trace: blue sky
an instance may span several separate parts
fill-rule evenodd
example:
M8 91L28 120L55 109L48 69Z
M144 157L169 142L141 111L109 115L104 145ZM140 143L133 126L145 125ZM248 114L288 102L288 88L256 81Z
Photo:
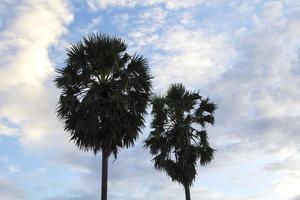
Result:
M76 0L72 1L54 0L5 0L0 2L0 199L19 200L70 200L99 199L101 170L101 158L89 152L80 152L68 139L54 113L59 93L52 81L55 76L55 69L64 66L65 50L71 43L79 40L90 32L102 32L122 37L128 43L130 52L142 54L148 58L152 74L154 75L154 91L161 94L171 82L181 82L191 89L200 90L201 94L209 97L219 105L216 115L216 125L208 130L211 144L218 150L214 161L206 167L199 167L197 178L191 190L192 199L213 200L299 200L300 170L300 105L300 56L300 0L151 0L147 1L135 0ZM121 150L117 160L111 160L109 172L109 199L142 200L184 199L184 192L182 186L172 182L165 174L154 170L148 150L143 148L142 143L149 133L149 116L147 126L133 148Z

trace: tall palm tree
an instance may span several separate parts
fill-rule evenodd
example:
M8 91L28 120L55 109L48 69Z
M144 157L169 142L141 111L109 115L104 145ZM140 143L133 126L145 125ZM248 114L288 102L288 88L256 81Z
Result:
M70 135L70 140L74 142L80 149L86 151L91 150L96 154L102 150L102 177L101 200L107 200L108 157L112 154L116 157L120 148L131 146L137 138L144 124L144 117L151 92L151 76L149 72L147 61L143 56L137 55L130 56L126 51L127 47L126 43L122 40L116 37L111 37L105 34L91 34L82 41L72 45L67 51L67 55L66 66L58 70L58 75L55 80L57 86L61 91L57 111L58 116L65 124L64 128Z
M153 108L152 109L153 120L151 124L152 130L145 142L145 146L150 148L150 152L154 157L154 167L159 170L165 171L170 176L172 180L178 182L183 185L185 190L186 200L190 200L190 187L195 179L197 173L196 169L199 159L201 165L205 165L212 161L214 154L214 149L210 147L207 135L205 128L207 124L214 124L214 118L213 114L217 106L207 98L200 96L198 92L188 92L182 84L172 84L169 88L165 96L157 97L157 96L152 99Z

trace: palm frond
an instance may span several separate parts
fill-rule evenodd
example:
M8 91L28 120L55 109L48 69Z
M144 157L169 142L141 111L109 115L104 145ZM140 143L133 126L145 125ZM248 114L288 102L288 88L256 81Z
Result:
M151 81L152 77L150 74L147 60L142 56L136 54L131 56L126 52L127 48L127 44L121 38L115 37L99 33L101 34L90 34L81 41L71 45L67 52L66 66L57 70L57 75L55 79L56 86L61 89L61 93L57 109L57 115L65 124L65 130L70 134L70 138L81 150L91 150L95 153L104 148L109 148L110 152L116 156L119 148L132 146L144 126L144 116L146 113L146 108L150 100L151 90Z
M197 163L200 159L200 165L205 165L212 161L214 156L214 150L210 147L205 129L206 124L214 124L214 112L217 106L207 98L204 98L197 92L188 91L182 84L172 84L168 89L165 96L153 96L151 101L152 105L152 111L151 113L153 117L151 124L152 131L151 131L149 136L145 141L145 147L150 148L150 153L154 156L153 160L155 169L164 171L170 176L172 180L180 183L184 185L191 185L195 179L197 173L196 168ZM203 130L198 130L194 128L195 123L201 126Z

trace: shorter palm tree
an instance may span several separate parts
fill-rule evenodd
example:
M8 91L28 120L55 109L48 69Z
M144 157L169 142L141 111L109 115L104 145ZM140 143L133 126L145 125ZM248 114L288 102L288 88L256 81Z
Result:
M186 200L190 200L190 187L195 179L197 173L196 169L199 159L201 165L205 165L212 161L214 156L214 149L210 147L207 135L205 128L207 124L214 125L214 112L217 106L207 98L200 96L198 92L188 92L182 84L172 84L169 88L166 95L159 97L157 96L152 99L152 110L153 120L151 124L152 130L149 136L145 142L145 146L150 148L150 153L155 156L153 157L155 169L164 171L171 177L172 181L176 181L183 185L185 190Z

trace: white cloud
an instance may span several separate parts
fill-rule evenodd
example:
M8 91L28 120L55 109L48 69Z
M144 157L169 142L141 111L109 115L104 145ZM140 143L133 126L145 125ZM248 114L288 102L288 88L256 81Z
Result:
M18 135L18 129L10 127L5 124L0 123L0 135L13 136L14 136Z
M242 169L252 162L257 163L273 163L285 150L293 152L290 156L294 159L293 164L279 165L272 167L285 169L279 173L272 171L270 175L262 174L268 180L263 191L252 191L252 195L245 195L237 199L284 199L296 197L298 193L297 187L299 176L299 168L291 170L292 166L300 165L300 159L294 156L299 153L300 136L298 137L300 110L299 104L300 100L299 57L300 35L299 6L296 1L251 1L251 9L247 10L241 8L239 3L230 6L239 6L239 9L231 8L237 13L229 13L233 19L238 19L243 12L250 16L247 24L231 30L224 30L218 33L211 29L182 27L168 22L159 33L148 36L145 31L133 33L131 37L140 51L150 50L150 60L155 78L155 91L162 91L170 83L179 81L192 88L202 90L202 95L209 95L219 106L216 119L216 127L212 128L210 132L211 140L218 150L216 157L216 164L212 164L212 174L225 168L233 168L238 164ZM243 181L239 187L247 187L247 177L242 176ZM265 165L260 165L255 168L259 172ZM252 175L262 181L261 174ZM206 27L213 28L218 26L213 25Z
M2 199L17 200L21 200L25 199L25 194L23 190L16 185L16 183L12 182L6 178L0 177L0 198Z
M7 163L9 159L8 158L7 156L0 156L0 161L4 163Z
M55 94L52 84L49 88L48 80L52 82L54 69L53 64L49 58L48 49L51 45L57 44L60 36L67 32L66 25L72 21L73 17L68 7L67 3L59 0L47 1L28 0L11 7L8 3L4 4L5 8L10 10L11 18L8 14L4 19L6 25L0 35L1 40L0 49L1 55L5 55L0 62L0 77L1 81L0 88L1 101L0 106L0 117L6 118L14 124L20 127L21 138L24 143L37 144L33 142L42 138L43 136L48 137L52 135L60 129L54 114L56 99L52 94Z
M127 13L122 13L124 14L119 14L114 16L113 18L113 22L118 28L120 30L127 28L128 24L128 20L130 19L130 15Z
M90 20L92 21L86 25L82 28L79 28L79 32L85 35L91 32L94 32L99 29L99 24L101 23L102 17L98 16L99 17L96 17Z
M299 102L300 98L299 89L300 84L299 79L299 74L293 73L293 70L298 67L299 59L299 47L300 43L299 36L299 20L291 16L287 17L287 10L284 10L283 2L277 1L274 3L265 3L260 13L253 15L253 27L233 37L238 54L237 59L233 66L221 76L219 81L210 83L209 90L219 103L219 110L217 113L217 123L220 126L217 130L219 137L213 137L221 142L220 151L221 155L226 153L231 155L231 159L237 159L241 162L249 159L248 155L251 155L250 159L262 159L266 154L274 160L283 157L283 162L266 166L282 170L278 172L271 171L277 177L273 180L274 186L268 193L256 195L254 199L263 198L261 199L271 198L272 195L279 199L287 199L297 195L299 190L294 186L299 185L299 169L292 169L294 165L300 166L300 159L296 156L299 152L300 139L298 136L300 111ZM229 145L230 148L221 147L224 140L241 140L236 144ZM284 163L288 157L293 157L293 163ZM288 155L282 156L283 151L291 152ZM300 10L294 11L295 16L300 13ZM229 158L225 159L220 161L222 163Z
M191 26L196 24L196 20L194 16L195 14L194 12L190 11L185 11L187 12L183 12L180 16L180 23L184 25Z
M10 53L1 62L1 81L0 89L3 90L16 86L20 86L26 85L39 87L41 81L45 80L53 71L52 64L48 57L47 47L52 44L55 44L59 36L66 31L65 25L72 20L72 16L67 9L67 5L59 1L51 1L51 3L46 1L36 1L32 0L24 3L24 5L16 5L13 19L3 19L10 22L1 33L0 37L2 41L0 48L2 53ZM14 75L14 79L11 77Z
M242 13L246 13L249 18L246 24L232 26L234 30L214 30L219 24L210 26L206 29L191 27L189 22L182 26L168 18L171 11L156 7L158 3L153 4L158 11L156 16L153 8L143 10L144 14L129 17L137 19L134 28L128 26L129 31L128 40L138 52L147 52L151 63L152 71L155 76L155 91L163 91L170 82L182 82L190 88L201 89L202 95L209 95L219 106L217 113L216 127L209 131L212 143L218 149L215 161L200 173L199 179L207 177L204 182L207 186L207 190L197 183L192 190L193 196L205 199L273 199L292 198L297 196L298 170L291 170L289 166L282 165L273 167L285 169L279 172L269 171L265 174L260 170L273 163L281 156L282 161L286 159L288 155L282 155L285 150L293 153L288 156L298 154L300 139L296 134L300 127L299 120L300 113L299 106L299 73L297 69L299 65L299 21L297 17L300 12L292 4L276 1L264 2L257 1L249 3L249 9L239 3L230 5L239 7L232 9L237 13L230 13L233 19L238 19ZM115 167L110 168L113 174L110 180L112 190L110 190L113 198L149 198L158 199L163 196L175 199L183 195L181 186L174 186L164 173L158 173L151 172L152 165L146 165L135 160L129 163L122 159L122 154L118 159ZM230 195L228 191L214 193L214 187L217 183L205 182L210 180L221 181L245 191L243 195L237 191ZM123 3L106 1L101 5L95 4L95 10L117 6L123 7L144 6L137 1ZM83 180L91 180L93 175L98 169L92 164L85 163L90 171L90 176L84 176ZM260 180L256 188L246 193L256 180ZM132 152L125 156L127 160L138 153ZM132 196L127 194L133 186L138 193L132 192ZM144 181L154 177L162 182ZM228 172L232 173L232 179L223 176ZM293 165L299 164L300 160L296 158ZM128 177L132 178L133 185L127 181ZM141 171L139 175L133 174L130 170L137 172ZM146 161L149 157L141 155ZM143 168L134 169L138 165ZM129 171L121 171L130 167ZM220 174L217 178L212 174ZM233 178L240 176L238 180ZM251 167L247 168L250 162Z
M210 200L233 199L256 200L297 198L299 181L299 150L300 139L298 132L300 128L299 117L300 88L299 51L300 42L299 1L231 1L230 8L232 12L222 15L225 19L229 14L235 20L227 30L213 29L221 25L218 20L213 26L201 27L195 25L195 17L185 10L177 14L169 9L191 8L208 2L200 1L184 1L174 4L175 1L125 1L88 1L90 8L94 10L116 7L152 6L138 12L137 16L131 13L114 16L115 23L123 27L121 32L126 32L130 46L147 55L150 61L155 79L155 91L163 91L170 82L182 82L190 88L201 89L202 95L209 95L219 106L216 119L216 126L209 131L211 142L218 149L215 161L205 169L201 168L199 178L192 190L193 197ZM0 52L6 55L0 62L0 96L0 117L5 117L20 126L22 142L29 146L50 144L60 158L51 158L53 162L62 163L77 171L83 180L78 192L81 199L90 199L98 196L100 169L100 161L89 153L74 153L61 133L62 129L54 114L58 93L49 83L53 77L53 64L49 58L47 47L59 43L59 37L67 31L66 26L72 18L67 4L57 1L27 1L28 5L23 4L16 7L17 11L9 21L3 20L1 24L8 25L0 35L1 39ZM177 199L183 197L182 187L174 183L162 172L154 172L148 151L139 146L122 152L117 161L110 165L110 193L114 199L141 199L145 197L152 199L167 197ZM215 192L217 183L222 180L219 190L228 185L249 189L253 180L260 180L257 185L260 189L253 189L250 194L240 195L237 190L230 196L228 191ZM13 135L17 130L2 124L0 128L6 135ZM91 21L91 26L93 30L101 20L100 16ZM30 21L38 29L28 28L25 24ZM63 143L68 147L62 152L58 150ZM263 169L268 169L265 175L259 171ZM239 23L239 17L248 19ZM233 179L225 176L229 173ZM214 23L213 19L207 22ZM221 175L216 178L214 174Z
M149 35L152 34L160 29L166 23L166 19L168 14L168 11L159 7L155 7L146 10L140 13L138 18L137 25L137 32L141 32L141 33Z
M287 199L291 199L296 196L300 194L298 187L300 184L300 173L299 169L300 161L300 157L298 156L299 152L297 150L293 150L289 148L284 151L281 151L280 158L281 156L281 161L277 162L274 167L274 164L272 170L276 170L276 177L273 183L274 187L274 191L278 193L282 198Z
M181 82L190 87L194 87L201 84L204 84L217 78L230 67L230 58L234 57L235 52L227 41L226 36L221 34L211 35L201 30L194 30L188 29L178 26L168 28L159 38L160 42L157 42L154 46L158 51L153 56L153 72L155 76L155 83L156 89L160 90L167 87L172 82Z
M18 165L10 165L9 167L8 165L8 170L9 174L14 174L20 172L20 169Z
M167 9L173 10L180 9L188 8L201 5L204 4L209 4L215 1L211 0L210 1L204 0L187 0L183 1L169 0L150 0L146 1L140 0L88 0L87 3L90 9L90 10L95 11L98 9L104 9L116 7L123 7L132 8L137 6L141 6L145 7L150 6L164 5Z

